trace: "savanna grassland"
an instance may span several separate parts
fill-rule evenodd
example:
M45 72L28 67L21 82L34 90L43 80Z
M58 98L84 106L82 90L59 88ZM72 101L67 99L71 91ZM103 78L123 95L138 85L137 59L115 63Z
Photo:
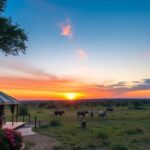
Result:
M99 105L86 105L82 104L75 108L72 106L67 107L61 106L57 108L65 111L64 118L58 118L54 117L53 113L56 108L50 108L45 105L39 107L27 106L31 116L32 123L36 114L37 116L37 120L41 120L41 126L33 130L47 136L55 138L58 142L53 149L58 150L150 150L150 106L145 106L143 110L136 110L138 109L129 110L127 106L121 107L123 106L114 106L115 111L111 113L109 112L106 118L99 118L97 111L100 110L105 110L106 107ZM80 127L80 123L81 119L77 119L76 112L79 110L89 110L87 111L93 110L95 111L93 119L90 117L90 113L86 115L87 126L84 130ZM27 116L26 119L27 122Z

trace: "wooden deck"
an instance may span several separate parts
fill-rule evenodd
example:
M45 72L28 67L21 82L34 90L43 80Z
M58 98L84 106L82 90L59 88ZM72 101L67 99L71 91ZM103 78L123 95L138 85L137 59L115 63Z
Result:
M16 129L20 128L26 124L26 122L14 122L14 125L12 127L12 122L6 122L6 124L4 124L2 128L5 129L5 128L12 129Z

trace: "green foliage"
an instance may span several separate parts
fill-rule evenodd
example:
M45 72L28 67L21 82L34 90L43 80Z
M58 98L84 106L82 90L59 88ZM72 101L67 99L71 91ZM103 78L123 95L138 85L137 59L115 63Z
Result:
M41 129L45 129L48 128L48 125L41 125L40 127Z
M143 106L143 105L142 101L138 100L134 101L133 104L134 108L138 108L142 106Z
M30 113L29 112L27 107L22 105L22 106L19 107L19 116L26 116Z
M121 144L115 144L112 146L112 150L127 150L129 149L125 146Z
M62 124L60 120L51 120L49 124L50 126L55 127L57 126L61 126Z
M21 134L21 133L18 132L14 130L8 129L3 129L5 130L0 130L0 150L20 150L20 149L22 146L23 142L23 138Z
M0 12L3 12L6 5L6 0L0 0Z
M27 37L23 29L17 24L13 24L11 18L7 18L5 17L0 13L0 51L1 51L6 55L18 55L19 53L20 52L25 53L26 48L25 41L27 41ZM6 0L0 0L0 12L2 12L3 12L6 4Z

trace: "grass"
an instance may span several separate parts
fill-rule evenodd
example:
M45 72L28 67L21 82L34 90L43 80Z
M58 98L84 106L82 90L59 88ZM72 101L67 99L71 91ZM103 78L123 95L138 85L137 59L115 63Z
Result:
M102 140L108 139L109 135L108 134L104 132L100 132L100 134L99 132L97 138L99 138L104 139Z
M112 150L128 150L128 149L125 145L119 144L115 144L112 146Z
M49 124L50 126L54 127L61 126L62 125L60 120L58 120L54 119L56 120L51 120Z
M126 133L128 135L133 135L143 133L143 130L140 128L130 128L125 131L123 132Z
M72 108L61 108L65 110L65 114L63 118L58 118L56 119L53 115L53 110L33 108L30 108L31 119L33 122L35 114L38 118L36 119L41 120L42 124L39 128L33 129L37 132L54 138L59 141L60 144L55 145L54 149L57 150L101 150L99 149L106 150L146 150L150 149L150 118L149 120L150 112L150 107L146 110L130 110L126 107L117 107L113 113L109 113L107 118L99 118L97 114L95 114L93 120L88 113L86 117L87 125L87 129L81 129L80 124L81 119L77 119L76 114L76 110ZM95 110L104 110L105 108L97 106L91 108L90 106L86 106L78 109ZM41 113L37 114L37 111ZM10 117L8 112L8 118ZM19 119L22 120L21 116ZM27 122L27 120L29 119L25 118Z

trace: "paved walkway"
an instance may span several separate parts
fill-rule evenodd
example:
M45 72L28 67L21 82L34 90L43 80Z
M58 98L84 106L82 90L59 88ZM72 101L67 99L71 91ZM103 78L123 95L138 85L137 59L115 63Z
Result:
M2 128L5 129L3 128L15 129L25 125L25 122L14 122L13 126L12 127L12 122L6 122L6 124L4 124Z
M56 143L58 143L56 140L50 137L43 135L39 134L36 134L32 135L24 136L25 143L28 145L28 143L32 143L32 146L28 149L31 150L54 150L54 147Z
M24 137L24 140L26 144L27 145L24 145L28 147L28 144L29 142L29 145L33 145L31 146L29 146L29 148L27 149L32 150L53 150L54 147L56 143L59 143L56 140L50 137L36 133L32 131L33 125L26 124L25 126L19 129L16 130L20 132L21 132Z
M36 133L32 131L33 125L25 125L24 127L17 129L17 131L21 132L23 136L32 135L36 134Z

